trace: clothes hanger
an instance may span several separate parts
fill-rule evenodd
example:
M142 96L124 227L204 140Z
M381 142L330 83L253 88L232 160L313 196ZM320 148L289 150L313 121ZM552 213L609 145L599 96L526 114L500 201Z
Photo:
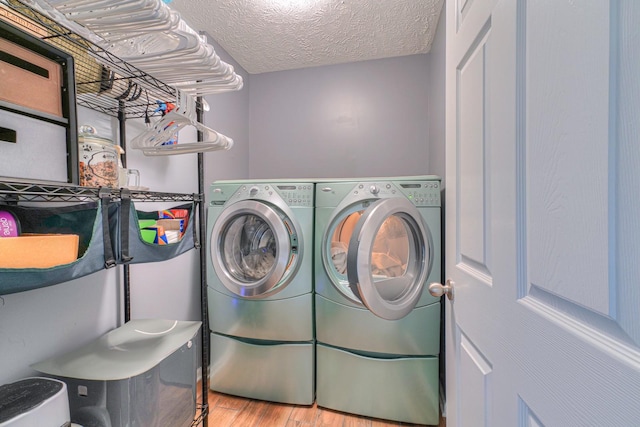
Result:
M132 148L141 149L145 155L168 155L217 150L229 150L233 144L233 140L196 121L195 100L192 96L178 90L177 108L167 113L147 130L134 138L131 142ZM180 142L176 144L164 145L174 137L176 133L190 126L202 133L203 141L187 142Z

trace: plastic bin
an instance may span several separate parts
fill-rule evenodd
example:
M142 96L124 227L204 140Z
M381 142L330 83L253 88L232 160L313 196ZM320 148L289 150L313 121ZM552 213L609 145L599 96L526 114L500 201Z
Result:
M127 426L150 427L185 427L190 425L195 417L197 354L194 340L201 326L201 322L153 319L131 320L131 321L81 348L61 356L49 359L31 366L36 370L65 382L68 389L72 422L88 427L123 427Z

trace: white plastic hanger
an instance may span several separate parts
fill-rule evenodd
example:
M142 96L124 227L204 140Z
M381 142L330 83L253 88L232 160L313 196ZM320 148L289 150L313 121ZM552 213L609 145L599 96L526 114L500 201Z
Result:
M137 68L170 85L174 85L184 92L192 96L205 95L238 90L243 87L242 78L235 73L232 66L222 61L205 37L198 34L183 21L178 13L171 9L161 0L22 0L30 2L41 2L47 5L48 9L64 16L66 20L90 32L93 38L98 39L97 44Z
M134 138L131 142L132 148L141 149L145 155L169 155L218 150L229 150L233 144L233 140L196 121L195 99L182 91L178 91L178 104L176 109L166 114L149 129ZM176 133L191 125L203 134L203 141L187 142L180 142L170 145L164 145L174 137Z

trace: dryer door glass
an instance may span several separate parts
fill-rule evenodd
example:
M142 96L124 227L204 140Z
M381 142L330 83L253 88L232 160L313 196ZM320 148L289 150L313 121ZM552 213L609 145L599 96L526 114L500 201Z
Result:
M392 198L379 200L363 211L353 229L347 250L346 267L349 286L358 299L374 314L384 319L395 320L405 317L416 305L421 296L425 281L430 271L433 262L432 241L431 235L416 207L407 198Z
M240 296L252 298L262 298L281 290L282 279L288 276L290 270L295 263L298 249L293 242L298 241L295 232L287 217L273 207L263 203L248 200L233 204L218 217L212 231L211 239L211 259L217 275L227 289Z

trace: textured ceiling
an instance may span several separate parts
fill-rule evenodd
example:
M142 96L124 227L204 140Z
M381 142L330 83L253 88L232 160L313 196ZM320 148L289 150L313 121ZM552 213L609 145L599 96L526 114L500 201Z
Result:
M184 20L194 29L207 32L217 42L248 72L252 74L415 54L429 52L444 0L173 0L169 5L180 13Z

